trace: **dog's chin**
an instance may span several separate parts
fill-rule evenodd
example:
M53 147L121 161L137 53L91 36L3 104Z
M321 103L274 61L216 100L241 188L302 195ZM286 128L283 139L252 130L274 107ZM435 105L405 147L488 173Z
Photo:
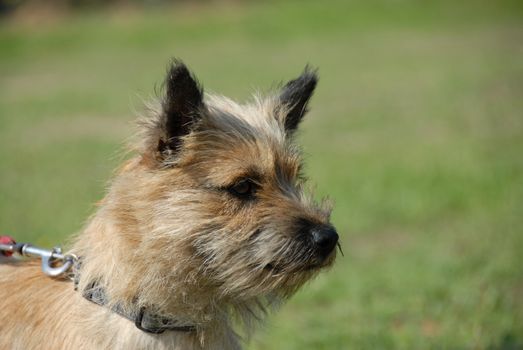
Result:
M308 263L295 266L291 264L286 264L278 262L273 262L268 264L264 266L264 270L274 275L278 275L288 273L309 273L314 272L330 267L334 263L336 253L334 252L326 258L321 261L313 261Z

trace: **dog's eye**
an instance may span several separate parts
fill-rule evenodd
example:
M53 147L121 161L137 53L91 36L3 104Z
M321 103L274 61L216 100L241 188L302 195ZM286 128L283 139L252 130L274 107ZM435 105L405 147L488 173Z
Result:
M229 191L234 195L241 198L247 198L252 197L255 193L257 189L257 185L253 183L250 179L244 179L237 182L229 188Z

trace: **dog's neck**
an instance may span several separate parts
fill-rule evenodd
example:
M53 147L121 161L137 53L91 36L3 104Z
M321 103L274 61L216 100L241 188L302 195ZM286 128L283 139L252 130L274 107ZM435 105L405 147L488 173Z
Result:
M185 265L179 268L171 266L167 268L148 259L144 260L141 255L147 253L135 245L138 243L125 239L128 234L122 233L121 228L113 222L107 222L107 215L102 222L96 214L85 231L78 239L73 249L82 260L78 289L82 292L87 290L95 283L103 288L107 295L107 305L112 306L118 304L128 308L139 307L143 306L156 309L161 314L168 316L176 315L179 319L190 323L201 324L217 316L216 301L208 300L205 286L197 284L194 276L196 272L189 269Z

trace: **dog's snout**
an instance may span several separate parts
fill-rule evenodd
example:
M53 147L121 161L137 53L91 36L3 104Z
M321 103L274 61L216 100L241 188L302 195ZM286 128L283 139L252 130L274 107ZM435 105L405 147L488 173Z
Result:
M335 247L338 241L338 235L335 229L331 226L320 226L312 229L312 240L316 248L320 254L324 257L330 254Z

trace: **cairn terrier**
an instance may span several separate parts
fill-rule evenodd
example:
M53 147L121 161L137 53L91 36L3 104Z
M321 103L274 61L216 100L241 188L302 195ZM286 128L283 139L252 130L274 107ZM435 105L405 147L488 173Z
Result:
M317 83L316 72L306 67L301 75L267 96L256 95L248 104L239 104L223 96L204 95L202 87L183 63L175 60L170 66L161 98L149 108L149 115L140 120L137 141L133 145L135 156L122 166L112 181L106 195L82 232L76 237L70 249L78 258L73 273L74 284L66 279L53 279L43 275L34 262L0 264L0 349L240 349L245 335L269 310L290 296L309 279L334 262L339 237L329 220L330 210L328 204L317 204L305 192L300 151L293 141L296 130L304 115Z

